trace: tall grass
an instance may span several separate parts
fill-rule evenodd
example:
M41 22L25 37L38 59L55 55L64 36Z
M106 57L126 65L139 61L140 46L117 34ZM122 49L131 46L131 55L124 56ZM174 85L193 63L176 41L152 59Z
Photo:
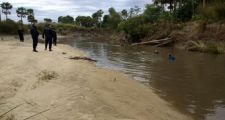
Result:
M202 52L208 53L219 54L224 54L225 52L225 45L222 43L207 42L197 41L199 42L193 41L191 43L192 45L191 46L192 50L191 48L190 50Z
M225 2L223 1L215 1L212 3L207 4L204 8L203 6L199 6L197 10L199 15L204 19L207 20L221 20L225 19Z

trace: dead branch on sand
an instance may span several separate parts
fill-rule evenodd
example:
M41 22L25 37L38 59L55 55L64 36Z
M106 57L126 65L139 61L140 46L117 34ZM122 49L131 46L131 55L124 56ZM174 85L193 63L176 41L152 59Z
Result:
M20 104L12 108L6 112L0 115L0 119L3 118L6 114L19 107L25 103L21 103L23 104Z
M27 120L34 117L39 115L50 110L51 109L46 109L48 110L45 110L35 114L28 117L22 120Z

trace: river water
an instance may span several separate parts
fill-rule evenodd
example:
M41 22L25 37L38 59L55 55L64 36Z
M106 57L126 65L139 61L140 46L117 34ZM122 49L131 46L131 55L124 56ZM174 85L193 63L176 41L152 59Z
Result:
M225 120L225 55L218 55L198 53L190 52L179 50L175 50L170 48L155 48L148 46L143 47L138 47L122 46L114 44L110 44L104 41L94 41L91 39L85 38L79 37L81 38L71 39L63 42L86 52L87 52L88 56L94 59L98 60L97 65L100 67L112 69L121 71L129 75L135 79L152 88L158 95L176 108L180 111L185 114L191 115L196 120ZM172 54L176 57L175 61L168 61L168 54ZM154 51L156 49L159 51L159 54L155 54Z

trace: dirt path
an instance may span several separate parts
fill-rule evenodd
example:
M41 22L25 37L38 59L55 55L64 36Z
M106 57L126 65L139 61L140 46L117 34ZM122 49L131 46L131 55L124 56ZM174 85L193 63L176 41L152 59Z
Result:
M72 60L67 58L73 56L83 56L84 54L67 46L61 45L53 48L53 52L45 51L42 44L39 44L38 53L33 53L31 45L28 43L21 43L14 41L0 41L0 120L83 120L189 120L190 118L176 111L170 106L156 95L147 87L135 81L131 80L126 76L118 72L96 68L95 63L83 60Z

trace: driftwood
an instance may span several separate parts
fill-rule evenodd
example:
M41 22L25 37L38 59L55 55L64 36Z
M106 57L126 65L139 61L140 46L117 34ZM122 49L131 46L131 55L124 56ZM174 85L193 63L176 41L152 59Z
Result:
M35 114L28 117L22 120L27 120L34 117L39 115L50 110L51 109L46 109L48 110L45 110Z
M21 103L23 104L20 104L10 109L6 112L0 115L0 119L6 115L8 113L19 107L25 103Z
M71 57L68 59L77 60L84 60L92 62L97 62L97 60L94 60L90 58L84 57Z
M172 40L168 40L168 41L163 42L155 46L159 47L162 47L168 45L173 42Z
M171 38L163 38L165 39L153 40L139 43L135 43L131 45L133 46L142 45L154 45L163 46L169 44L173 42Z

